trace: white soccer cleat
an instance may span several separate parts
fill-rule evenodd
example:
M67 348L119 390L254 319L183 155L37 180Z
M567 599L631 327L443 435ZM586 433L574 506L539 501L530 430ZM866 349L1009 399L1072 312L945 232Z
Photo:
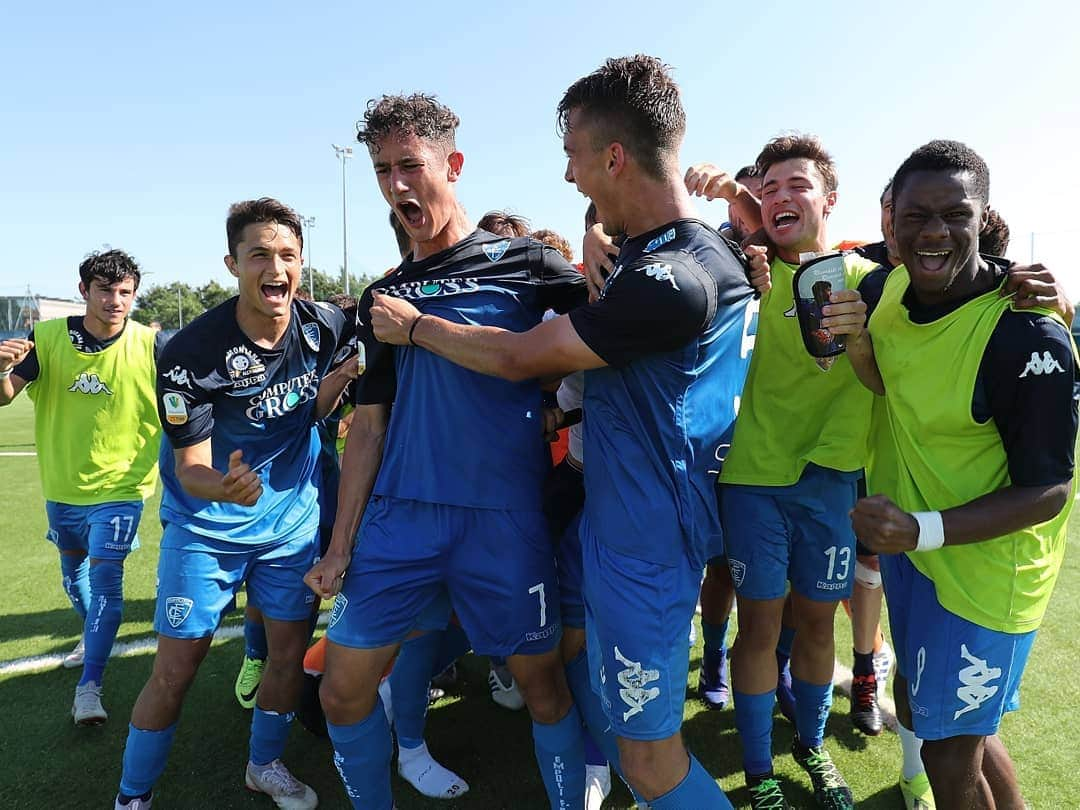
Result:
M610 766L606 765L586 765L585 794L585 810L600 810L604 800L610 792L612 784Z
M493 701L498 705L504 708L515 711L524 708L525 702L514 679L504 667L496 667L489 671L488 680Z
M76 687L74 700L72 708L72 716L75 724L82 726L94 726L103 724L109 718L101 702L101 694L102 690L100 685L92 681Z
M152 796L145 799L138 797L133 798L126 804L121 803L119 796L117 795L114 806L114 810L150 810L152 805Z
M84 643L81 638L78 643L71 652L65 655L62 659L62 667L66 669L78 668L83 666L85 652Z
M378 689L378 693L381 699L384 711L386 715L388 724L393 728L394 720L392 693L389 678L384 678L380 683Z
M887 679L893 667L895 660L895 655L888 641L883 641L881 648L873 655L873 665L875 672L879 697L883 696L885 692Z
M318 806L318 798L313 789L295 778L280 760L276 759L266 765L256 765L249 761L246 769L245 784L248 789L268 795L278 807L284 810L312 810Z

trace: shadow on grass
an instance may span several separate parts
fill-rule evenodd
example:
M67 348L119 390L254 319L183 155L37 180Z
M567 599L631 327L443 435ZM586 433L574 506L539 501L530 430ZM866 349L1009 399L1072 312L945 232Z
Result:
M82 621L72 608L58 608L34 613L6 614L0 615L0 638L7 642L34 637L56 637L66 643L81 633ZM154 614L155 599L125 599L123 624L120 629L120 637L122 641L126 624L137 622L152 622ZM41 649L36 651L37 655L60 651L60 647L56 649Z

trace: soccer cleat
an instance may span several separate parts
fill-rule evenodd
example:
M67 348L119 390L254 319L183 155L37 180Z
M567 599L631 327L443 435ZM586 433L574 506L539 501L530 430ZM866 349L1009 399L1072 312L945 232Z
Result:
M63 657L61 663L63 668L70 669L82 667L84 663L84 656L85 652L84 643L81 638L72 651Z
M121 800L120 795L117 795L114 806L114 810L150 810L152 805L152 794L148 793L144 796L140 797L132 797L124 804Z
M76 687L74 700L72 708L72 716L76 725L85 726L95 726L103 724L107 720L108 716L101 703L101 686L93 681Z
M884 694L888 677L891 672L895 658L894 653L887 641L883 641L881 648L873 654L873 665L876 679L879 699Z
M238 703L245 709L251 709L255 707L257 694L265 666L265 660L249 658L245 655L235 683L235 693Z
M250 790L268 795L278 807L284 810L312 810L318 806L318 799L313 789L295 778L278 758L265 765L256 765L249 761L245 775L245 785Z
M432 687L444 690L444 691L456 685L458 678L458 673L456 663L451 663L448 667L431 679L431 683Z
M796 702L792 687L790 668L788 663L779 671L776 692L776 698L782 715L794 726L796 722Z
M726 652L723 648L719 651L705 650L699 675L698 688L698 695L708 709L715 710L725 709L729 701L728 664Z
M488 679L492 698L496 704L504 708L515 711L524 708L525 703L516 683L506 667L492 667L489 672Z
M854 804L852 792L841 775L824 747L804 748L796 736L792 744L792 754L795 760L810 776L818 806L827 810L854 810Z
M750 795L750 804L751 810L791 810L791 805L787 802L778 782L775 778L769 777L763 779L752 786L748 784L748 791Z
M925 772L921 772L908 781L901 775L899 785L906 810L935 810L936 806L928 778Z
M587 764L585 777L585 810L600 810L605 799L611 791L612 783L610 766L606 764L602 765L591 765Z
M878 704L878 689L875 675L872 673L867 675L857 675L852 678L850 717L854 727L868 736L878 736L882 731L883 727L881 714Z

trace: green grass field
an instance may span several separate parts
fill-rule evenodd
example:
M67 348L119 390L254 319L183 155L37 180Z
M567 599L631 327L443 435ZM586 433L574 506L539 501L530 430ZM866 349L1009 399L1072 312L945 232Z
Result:
M112 717L102 728L75 729L68 714L78 672L55 669L0 677L0 704L5 722L0 741L0 807L111 808L131 706L152 666L151 653L115 658L109 665L104 702ZM0 662L69 650L78 640L82 627L62 592L56 552L44 539L46 524L35 457L11 455L33 451L32 409L25 397L0 412L0 480L6 497L0 524ZM1080 569L1075 532L1070 534L1071 551L1024 677L1023 710L1005 720L1001 733L1015 760L1026 799L1036 810L1078 806L1080 775L1072 760L1078 747L1069 725L1078 694L1072 664L1080 659ZM395 776L394 790L398 808L542 808L547 805L532 757L529 723L524 713L510 713L495 706L487 695L486 661L465 660L460 691L440 701L428 714L428 743L435 757L469 781L472 790L457 803L425 800ZM169 763L155 794L155 809L272 807L268 799L247 793L242 787L250 716L234 702L233 681L243 650L242 639L215 643L189 695ZM829 724L829 748L852 787L859 807L884 810L903 807L896 785L900 746L892 733L869 739L850 728L847 698L837 694ZM732 711L708 712L688 698L683 729L689 746L728 792L736 806L747 806ZM151 635L159 527L156 499L147 506L141 528L142 548L129 558L125 583L126 607L120 641L143 639ZM296 725L285 758L296 774L315 788L325 808L348 807L333 766L329 744ZM790 728L778 714L774 744L777 768L790 801L798 807L814 806L807 780L789 755ZM837 623L837 648L843 661L850 663L850 630L841 610ZM631 808L630 795L620 787L611 795L604 807ZM696 683L701 644L691 652L691 680Z

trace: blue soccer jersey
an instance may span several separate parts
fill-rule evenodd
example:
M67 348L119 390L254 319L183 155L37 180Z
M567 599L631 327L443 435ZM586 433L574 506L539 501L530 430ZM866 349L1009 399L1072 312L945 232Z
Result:
M163 523L174 523L195 536L248 546L274 543L305 535L313 538L318 526L317 474L321 442L314 427L318 386L335 361L347 354L349 333L343 313L337 307L294 300L290 327L277 348L265 349L248 339L236 322L236 298L211 309L182 330L168 343L158 363L158 407L166 438L162 443L160 464L163 484L161 515ZM263 493L252 507L203 500L185 493L175 475L173 448L192 446L210 438L215 470L227 471L229 455L237 448L262 481Z
M729 244L712 229L697 220L681 219L626 241L598 301L569 314L581 339L609 365L586 373L584 436L586 489L585 518L599 542L626 556L667 566L685 559L699 567L722 550L722 534L715 495L715 477L729 441L756 331L756 307L743 263Z
M367 371L356 384L356 404L393 403L381 467L373 491L373 495L472 508L510 510L540 510L542 482L550 466L550 456L542 437L541 390L534 379L516 383L470 371L419 347L392 347L374 340L368 319L373 290L407 299L421 311L460 324L494 326L522 333L538 324L547 308L563 313L586 300L584 278L554 250L527 238L506 239L479 229L450 248L418 262L406 261L395 271L369 287L358 306L357 335L367 349Z

